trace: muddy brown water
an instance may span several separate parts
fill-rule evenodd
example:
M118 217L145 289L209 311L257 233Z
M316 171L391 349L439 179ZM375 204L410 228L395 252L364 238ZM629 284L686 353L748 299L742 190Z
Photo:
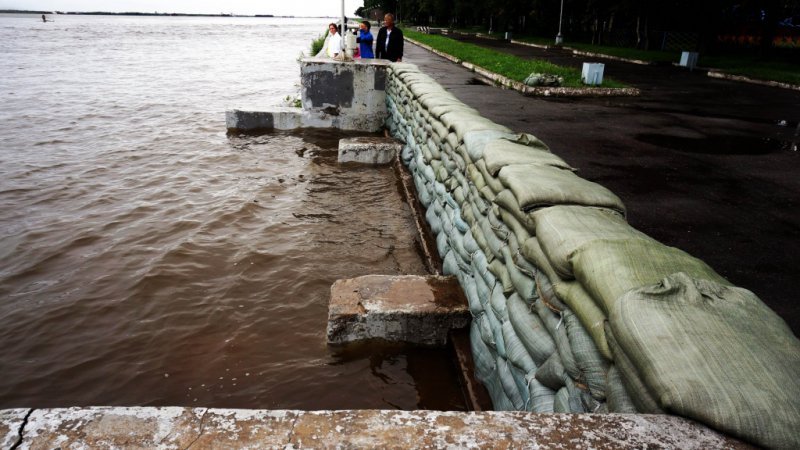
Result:
M336 164L337 139L348 135L326 131L283 132L254 136L225 134L224 110L256 104L273 105L298 92L297 54L327 25L325 19L60 17L57 22L44 24L24 16L0 16L0 222L0 408L102 405L165 405L252 408L340 409L345 408L464 409L464 403L448 353L441 350L372 344L330 349L324 341L330 285L337 279L368 274L425 274L417 249L415 229L390 167L362 167Z
M248 167L245 174L223 174L204 181L212 185L247 183L246 193L221 188L221 205L195 202L148 213L132 205L108 216L100 204L93 219L82 221L81 232L68 227L50 236L58 244L29 252L7 271L2 286L7 301L3 303L2 331L4 376L0 383L4 406L125 405L193 405L252 408L341 409L345 408L464 409L463 400L449 356L442 350L374 343L343 347L326 347L325 328L330 287L334 280L368 274L424 274L426 269L417 251L415 231L410 212L397 191L395 176L388 165L380 168L336 164L337 139L353 135L324 129L298 132L279 132L256 136L229 136L230 156Z

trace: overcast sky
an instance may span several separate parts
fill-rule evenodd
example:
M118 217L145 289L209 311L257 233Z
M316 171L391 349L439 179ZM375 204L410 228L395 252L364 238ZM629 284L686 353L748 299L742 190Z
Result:
M101 11L120 12L124 11L145 12L212 13L230 13L247 15L262 14L308 16L339 16L341 8L341 0L190 0L172 0L167 2L152 0L116 0L112 1L92 0L0 0L0 9L38 10L49 11ZM363 0L345 0L345 13L350 17L359 6L363 6Z

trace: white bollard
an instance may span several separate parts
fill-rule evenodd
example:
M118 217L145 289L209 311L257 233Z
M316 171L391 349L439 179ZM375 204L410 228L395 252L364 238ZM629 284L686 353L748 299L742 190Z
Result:
M685 67L689 68L690 70L696 67L699 54L696 52L692 52L684 51L682 53L679 65Z
M601 85L603 80L604 64L602 63L583 63L581 79L584 84L591 85Z

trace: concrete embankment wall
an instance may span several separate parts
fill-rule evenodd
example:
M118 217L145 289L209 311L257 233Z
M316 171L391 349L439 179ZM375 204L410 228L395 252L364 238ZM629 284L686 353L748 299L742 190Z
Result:
M800 388L791 375L800 369L800 343L782 320L749 291L733 286L704 263L680 250L662 244L628 225L622 200L604 187L580 178L570 166L533 135L517 133L480 116L411 64L392 64L387 83L388 126L393 136L406 143L400 157L409 168L444 265L444 275L456 275L467 297L473 318L470 335L477 376L490 392L495 409L569 413L672 413L697 420L711 427L760 445L785 448L800 445L794 432L800 424L800 408L791 399L800 398Z

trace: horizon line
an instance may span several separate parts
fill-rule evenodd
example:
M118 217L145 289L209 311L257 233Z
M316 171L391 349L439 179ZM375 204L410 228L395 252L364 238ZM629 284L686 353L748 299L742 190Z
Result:
M222 12L218 13L191 13L169 12L158 12L124 11L120 12L102 11L70 11L24 10L2 9L0 14L23 14L78 15L132 15L155 16L194 16L217 17L233 17L266 18L336 18L339 16L315 16L293 15L257 14L242 14L226 13Z

